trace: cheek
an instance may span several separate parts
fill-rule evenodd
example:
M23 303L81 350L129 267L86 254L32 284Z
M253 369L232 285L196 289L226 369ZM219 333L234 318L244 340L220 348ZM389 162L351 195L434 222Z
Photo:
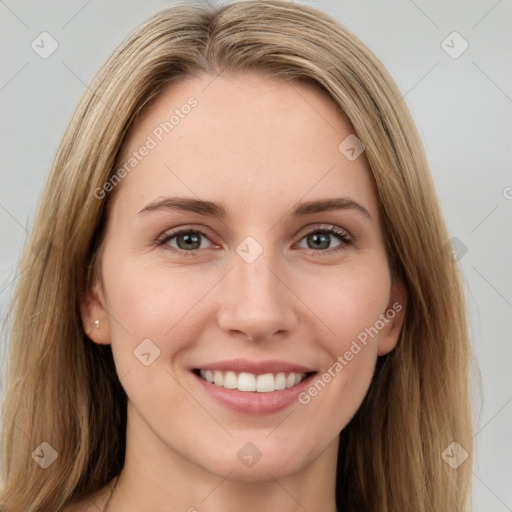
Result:
M388 304L390 285L390 279L387 270L379 271L360 267L341 272L338 278L332 278L321 292L319 287L311 297L314 302L313 309L329 329L330 335L319 338L321 347L325 356L322 368L311 385L299 398L299 403L326 428L326 439L336 434L347 425L361 404L369 388L377 359L378 340L382 323L380 319Z
M164 339L172 331L177 332L183 323L189 323L189 316L197 315L196 309L200 300L215 283L214 276L204 276L200 279L188 270L166 268L162 265L153 266L128 259L123 261L105 258L104 262L105 288L109 290L107 305L116 321L111 322L113 329L124 339L129 332L134 336L154 337L156 339Z
M365 330L373 326L385 311L388 304L391 282L385 260L378 263L363 265L348 265L337 272L331 272L327 277L306 284L300 293L307 298L311 307L328 329L330 336L325 336L325 342L329 345L329 353L339 353L347 349L347 344L361 334L363 339Z

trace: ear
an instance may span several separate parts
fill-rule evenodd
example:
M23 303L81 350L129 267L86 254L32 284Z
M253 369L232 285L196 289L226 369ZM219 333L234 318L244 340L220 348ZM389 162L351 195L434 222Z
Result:
M378 341L378 357L387 354L395 348L402 328L405 317L407 302L407 288L401 279L395 279L392 284L391 288L389 301L386 310L381 316L381 321L385 324L379 334Z
M104 296L99 279L95 279L93 286L84 292L80 298L80 307L82 323L85 332L90 339L95 343L105 345L110 344L111 338L109 320L109 316L105 306Z

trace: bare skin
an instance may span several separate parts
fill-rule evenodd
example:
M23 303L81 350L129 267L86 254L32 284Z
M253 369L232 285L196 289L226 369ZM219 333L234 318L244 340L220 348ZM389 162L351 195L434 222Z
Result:
M117 371L128 398L126 463L108 508L109 512L161 511L234 512L291 511L335 512L335 476L339 432L349 423L368 391L377 358L395 348L405 312L406 294L403 284L390 278L378 201L365 154L350 162L337 148L354 131L347 117L322 93L306 85L246 73L242 75L192 78L173 85L157 98L128 135L120 161L121 165L151 137L158 143L116 187L101 258L101 278L82 305L82 319L87 331L97 318L101 325L90 334L92 342L112 345ZM274 412L252 415L229 407L210 396L192 369L236 357L254 361L279 360L311 368L319 379L328 374L326 386ZM215 202L224 206L226 217L148 205L172 196ZM297 216L292 211L301 203L343 197L345 207ZM154 130L192 96L198 104L158 141ZM356 353L353 342L396 304L401 307ZM96 495L68 508L67 512L97 511L110 490L108 485ZM143 340L151 340L144 353L159 354L148 366L133 355ZM241 460L240 449L255 446L258 462L250 466ZM257 257L249 263L236 248L240 246ZM332 368L341 356L344 362L338 370ZM188 235L175 236L177 229L187 230ZM321 232L334 227L338 234Z

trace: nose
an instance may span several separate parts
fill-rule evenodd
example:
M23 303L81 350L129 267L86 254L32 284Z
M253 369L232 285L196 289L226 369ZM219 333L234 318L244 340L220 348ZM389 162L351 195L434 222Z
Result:
M248 262L235 253L233 260L233 268L223 280L218 318L219 326L225 331L253 341L262 341L267 340L277 335L284 336L295 328L297 321L296 301L281 267L275 259L265 251L254 261Z

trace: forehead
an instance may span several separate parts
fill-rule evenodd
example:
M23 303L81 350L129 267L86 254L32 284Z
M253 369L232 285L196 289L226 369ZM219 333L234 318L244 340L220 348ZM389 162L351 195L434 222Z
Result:
M116 167L124 166L128 171L120 186L126 193L148 201L167 194L193 195L226 204L244 199L260 206L296 204L301 198L309 200L343 194L358 197L377 216L376 197L369 166L364 153L352 162L339 149L340 143L355 132L347 117L326 94L309 84L264 76L253 72L234 75L204 75L186 78L172 84L151 102L129 132Z

